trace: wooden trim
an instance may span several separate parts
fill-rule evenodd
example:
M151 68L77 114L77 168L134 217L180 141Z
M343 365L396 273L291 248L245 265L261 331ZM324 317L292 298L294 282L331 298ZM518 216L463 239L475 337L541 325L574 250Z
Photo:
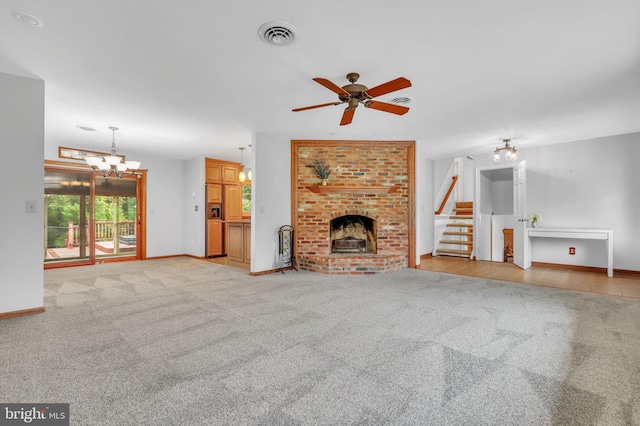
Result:
M146 260L147 228L147 170L142 170L140 174L138 174L137 195L139 204L138 209L140 242L136 241L137 257L141 260Z
M43 313L45 312L45 307L44 306L40 307L34 308L29 309L0 313L0 320L4 320L6 319L18 317L31 315Z
M160 256L148 257L143 260L152 260L165 259L183 257L187 257L195 259L200 260L206 261L207 259L206 258L188 254L177 254L173 255L168 255Z
M95 151L82 149L78 148L74 148L59 146L58 149L58 158L77 160L86 162L85 157L98 157L103 158L111 155L111 153ZM66 155L62 152L66 150L76 152L78 156L74 158L73 154ZM123 161L127 161L124 155L116 154L116 156L121 157Z
M291 184L290 188L291 200L291 225L293 228L295 237L292 243L292 256L295 260L295 264L299 265L298 248L298 189L298 176L297 171L298 169L299 145L301 141L293 140L291 142L290 156L291 154L290 168Z
M456 184L458 179L458 175L454 175L452 178L452 182L449 188L447 193L444 198L439 208L435 213L436 215L440 215L444 209L445 206Z
M393 193L402 187L398 185L392 186L331 186L329 185L325 186L319 185L314 186L307 186L306 188L314 193L352 193L356 192L373 193Z
M597 267L578 265L560 264L540 262L532 262L532 267L544 268L548 269L561 270L568 270L582 272L598 273L602 273L607 274L607 267ZM635 277L637 278L640 277L640 271L614 269L614 275L622 276Z
M411 268L415 268L420 266L416 262L416 208L415 204L416 200L415 193L415 178L416 174L415 169L415 141L411 141L408 147L407 159L408 165L408 182L409 186L408 201L408 232L409 241L408 266Z

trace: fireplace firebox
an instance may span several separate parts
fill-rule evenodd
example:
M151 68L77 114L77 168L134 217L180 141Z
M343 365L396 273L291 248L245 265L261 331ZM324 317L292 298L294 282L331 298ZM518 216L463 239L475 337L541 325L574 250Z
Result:
M376 221L369 217L358 215L347 215L334 218L330 222L330 245L331 253L376 253L377 249L376 238L377 234L376 229Z

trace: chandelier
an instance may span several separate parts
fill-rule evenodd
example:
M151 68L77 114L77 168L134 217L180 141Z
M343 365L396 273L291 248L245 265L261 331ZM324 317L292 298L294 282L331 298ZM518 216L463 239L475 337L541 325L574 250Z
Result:
M504 139L503 141L505 145L504 147L499 147L495 149L493 159L494 162L498 162L501 161L501 151L504 151L505 160L517 160L517 151L515 147L510 145L511 139Z
M121 178L125 173L132 174L140 167L141 163L138 161L123 161L123 157L116 155L118 150L115 145L115 132L119 129L116 127L108 127L112 132L112 143L110 151L111 155L102 157L85 157L86 163L91 166L95 172L101 174L105 177L114 175Z

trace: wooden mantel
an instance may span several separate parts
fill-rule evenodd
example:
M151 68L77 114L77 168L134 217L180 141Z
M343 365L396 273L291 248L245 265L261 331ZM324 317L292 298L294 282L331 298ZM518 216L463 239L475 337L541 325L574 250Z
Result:
M306 186L307 189L314 193L354 193L358 192L371 193L393 193L397 191L400 187L399 185L389 186L364 186L360 185L356 186L336 185L328 185L324 186L320 185L316 185L314 186Z

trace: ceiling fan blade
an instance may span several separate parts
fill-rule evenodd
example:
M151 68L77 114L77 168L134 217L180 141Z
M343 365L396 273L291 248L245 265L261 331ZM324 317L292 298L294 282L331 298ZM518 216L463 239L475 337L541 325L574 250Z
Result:
M374 109L395 114L399 115L403 115L409 111L408 107L376 101L368 101L364 103L365 107Z
M351 96L351 94L342 88L338 86L332 82L326 79L322 78L313 78L313 80L339 95L342 95Z
M410 87L411 83L407 78L401 77L396 79L372 88L367 90L366 92L371 98L383 95L391 92Z
M302 111L311 109L323 107L327 106L338 105L345 102L329 102L331 103L327 103L310 106L293 109L291 110L294 112Z
M344 112L340 123L341 126L350 124L352 121L355 112L355 108L349 107L347 107Z

